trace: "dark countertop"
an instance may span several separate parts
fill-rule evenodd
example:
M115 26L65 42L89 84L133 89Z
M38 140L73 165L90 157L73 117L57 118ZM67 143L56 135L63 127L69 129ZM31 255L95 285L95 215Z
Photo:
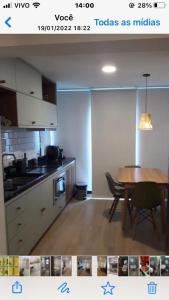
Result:
M47 164L41 165L29 171L25 174L25 176L31 177L31 175L38 175L38 177L34 178L32 178L32 180L23 185L17 187L17 189L9 191L4 191L4 198L5 202L7 202L13 198L17 196L28 189L39 183L46 178L53 174L53 173L62 171L67 166L72 162L75 161L75 158L66 158L61 161L53 162L49 164Z

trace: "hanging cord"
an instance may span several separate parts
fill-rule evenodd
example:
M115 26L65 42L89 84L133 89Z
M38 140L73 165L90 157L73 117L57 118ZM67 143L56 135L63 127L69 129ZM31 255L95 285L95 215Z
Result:
M147 105L148 99L147 95L148 95L147 85L148 77L150 77L150 74L146 73L144 75L143 73L143 78L144 76L146 80L146 84L145 97L145 113L147 113Z
M145 98L145 113L147 113L147 76L146 78L146 85Z

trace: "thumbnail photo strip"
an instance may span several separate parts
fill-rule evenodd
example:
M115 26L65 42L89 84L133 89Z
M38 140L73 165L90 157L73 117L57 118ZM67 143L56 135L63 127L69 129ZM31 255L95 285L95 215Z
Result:
M35 276L58 277L69 277L74 276L73 269L76 270L76 276L81 277L92 277L95 273L97 277L124 276L132 277L137 276L143 277L148 276L169 276L169 256L99 256L95 257L89 256L79 256L75 257L69 256L0 256L0 277L7 276L28 276L30 277ZM97 264L93 264L93 259L96 258Z

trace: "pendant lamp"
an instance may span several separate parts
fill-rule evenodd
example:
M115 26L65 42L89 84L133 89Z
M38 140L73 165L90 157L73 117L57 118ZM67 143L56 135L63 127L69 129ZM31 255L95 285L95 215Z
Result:
M144 113L141 114L140 120L139 129L144 130L151 130L153 129L152 122L151 114L147 112L147 101L148 103L147 94L147 78L150 77L150 74L146 73L147 74L143 74L143 76L146 80L145 96L145 109Z

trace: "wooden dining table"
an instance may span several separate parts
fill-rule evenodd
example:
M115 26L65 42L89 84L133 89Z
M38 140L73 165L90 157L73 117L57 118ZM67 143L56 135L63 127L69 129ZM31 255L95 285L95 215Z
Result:
M153 168L129 168L123 167L125 168L119 168L117 177L118 181L124 185L125 189L125 196L122 214L122 229L125 230L126 220L127 209L129 198L129 189L134 188L135 184L138 182L142 182L149 181L156 182L159 186L161 193L161 207L160 212L161 210L161 217L162 229L164 232L165 228L165 191L166 187L168 184L168 176L159 169Z

